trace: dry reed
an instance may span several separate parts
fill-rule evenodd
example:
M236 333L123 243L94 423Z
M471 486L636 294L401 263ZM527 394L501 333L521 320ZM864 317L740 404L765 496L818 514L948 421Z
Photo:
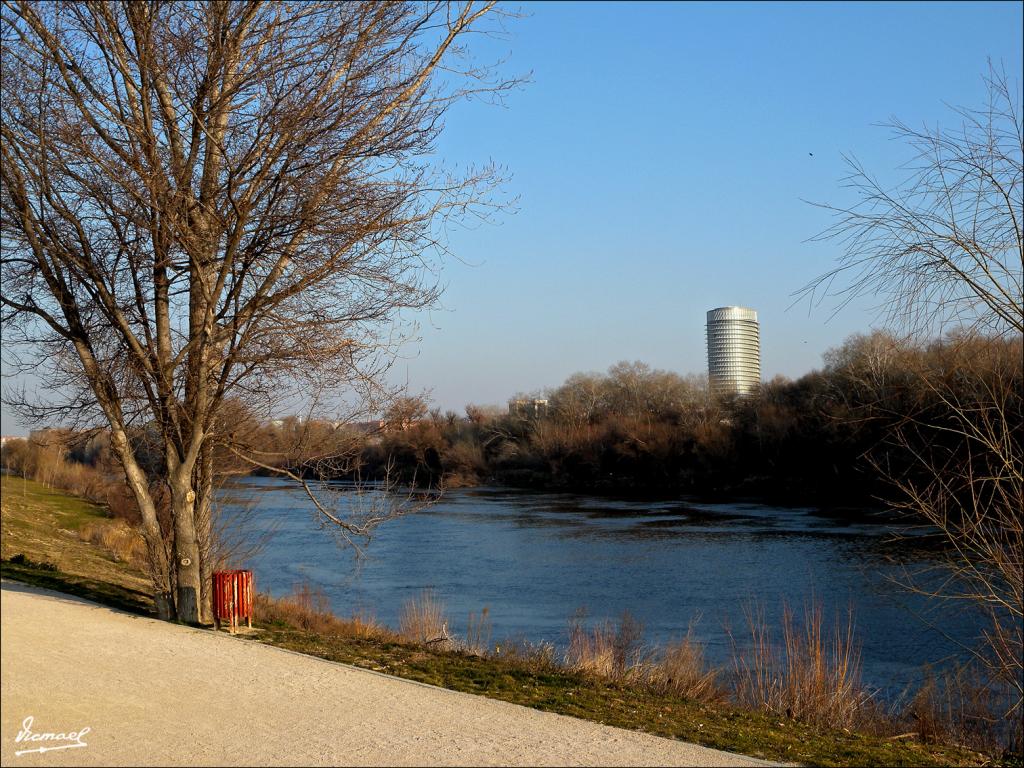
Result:
M796 620L793 612L787 604L783 610L781 647L775 643L762 606L747 607L746 615L750 639L748 646L741 649L733 638L734 695L738 703L748 708L763 709L819 726L838 728L852 728L860 724L872 709L869 705L871 698L861 682L861 668L859 647L854 638L855 626L851 611L843 622L838 616L831 632L825 628L824 612L820 603L812 600L805 610L802 626Z
M486 655L489 651L492 632L492 627L488 607L484 607L479 616L471 611L468 618L465 637L464 650L477 655Z
M409 599L404 603L399 619L399 635L411 642L425 644L449 640L444 605L437 598L434 592L428 589Z
M650 662L651 652L643 642L643 625L626 610L617 623L607 620L588 628L584 622L585 616L579 612L571 619L569 629L569 643L565 656L565 665L569 670L616 682L643 678Z
M552 643L532 641L520 636L510 638L501 643L495 645L494 657L506 660L518 668L524 669L535 674L549 674L563 670L555 647Z
M914 693L911 699L894 719L902 730L915 733L921 741L935 743L953 743L991 754L1002 747L1013 753L1021 753L1023 727L1020 719L1007 712L1008 704L1013 700L1012 689L1002 688L975 663L953 667L938 673L927 670L923 682Z
M704 702L717 702L725 699L725 693L718 684L719 671L714 668L708 668L705 662L703 648L693 637L691 628L683 638L669 643L663 650L660 657L650 668L647 674L648 686L659 692L672 694L685 699Z
M255 606L257 619L269 623L280 623L318 634L367 640L395 640L395 634L371 617L363 614L354 614L348 619L339 618L330 611L328 599L322 590L312 588L308 583L294 587L291 595L281 598L275 598L263 593L257 595Z

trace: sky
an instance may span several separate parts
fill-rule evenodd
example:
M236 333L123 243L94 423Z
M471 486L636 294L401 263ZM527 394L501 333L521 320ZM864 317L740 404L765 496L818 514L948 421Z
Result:
M453 254L443 262L443 307L411 317L420 327L391 370L392 381L429 393L434 406L461 412L467 403L501 404L514 394L556 385L576 371L602 371L624 359L686 374L705 371L704 313L715 306L744 305L759 311L763 377L797 377L821 365L821 354L850 335L879 326L880 312L868 298L837 312L834 300L813 308L793 295L810 280L832 268L841 252L837 243L808 241L831 223L828 213L808 203L851 203L842 154L854 155L881 178L890 179L909 154L879 123L897 117L912 125L954 123L948 105L981 106L988 59L1019 79L1024 55L1021 3L682 3L542 3L522 5L523 17L507 22L507 36L471 41L481 64L503 57L502 73L531 77L499 107L474 100L450 110L436 156L457 167L494 160L508 170L505 192L516 199L516 212L489 224L449 232ZM0 432L17 435L26 429L5 409Z
M506 188L518 197L518 212L495 225L451 234L459 259L446 262L444 310L421 316L420 343L410 345L394 370L395 380L430 391L437 406L460 411L466 403L501 403L515 393L557 385L575 371L601 371L626 358L684 374L705 372L704 313L721 305L744 305L759 311L763 377L797 377L821 365L821 354L850 335L879 325L878 303L867 298L835 314L835 300L811 309L806 301L793 306L795 292L837 263L838 244L807 241L829 225L830 215L807 202L850 203L843 154L854 155L881 178L890 178L909 155L879 123L896 116L913 125L953 123L948 105L981 106L989 58L1018 79L1022 69L1022 5L1018 3L797 4L542 3L523 6L528 17L509 23L509 37L492 45L509 56L507 72L531 72L531 83L509 97L504 108L472 103L452 111L438 151L455 163L492 158L513 174Z

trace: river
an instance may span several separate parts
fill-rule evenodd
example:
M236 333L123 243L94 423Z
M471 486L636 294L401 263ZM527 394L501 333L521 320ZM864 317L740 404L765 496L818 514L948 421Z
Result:
M246 500L251 532L274 531L261 551L246 563L254 570L258 589L280 596L306 581L324 591L337 615L367 614L395 628L403 602L428 587L445 603L454 634L464 631L469 613L488 607L495 641L512 636L564 645L568 618L582 607L592 619L615 618L627 609L644 624L646 641L659 644L685 634L691 623L711 663L727 664L730 650L729 628L737 638L745 631L744 606L761 604L771 625L778 627L784 602L799 610L813 597L822 603L828 617L853 609L866 682L890 698L920 678L925 662L941 666L963 655L961 644L974 644L982 626L980 617L961 607L954 610L908 592L896 583L901 569L891 558L901 548L892 543L893 528L882 522L864 522L810 508L789 508L750 503L709 503L692 500L637 501L502 488L478 488L450 491L434 506L382 525L359 562L318 526L310 502L295 484L271 478L246 478L225 491L228 506ZM911 565L927 565L917 554Z

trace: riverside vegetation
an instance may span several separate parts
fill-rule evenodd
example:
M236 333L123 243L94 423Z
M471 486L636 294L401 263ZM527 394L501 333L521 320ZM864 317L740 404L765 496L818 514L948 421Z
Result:
M929 342L909 342L878 332L855 336L826 353L824 366L793 381L779 376L764 385L759 397L733 401L711 397L705 378L657 370L639 362L615 364L606 374L574 374L559 386L522 397L547 399L548 406L539 415L468 405L464 415L429 408L424 398L400 398L378 421L358 425L290 417L270 422L260 421L240 403L231 400L221 418L235 442L262 453L263 467L255 467L225 449L213 451L219 475L288 472L315 479L392 480L436 489L487 484L597 493L656 495L691 493L730 497L744 496L772 502L829 504L852 508L900 496L897 483L922 476L921 447L942 453L951 467L963 462L967 441L948 428L957 405L980 411L998 388L1007 441L1019 449L1024 429L1022 338L951 335ZM13 441L3 449L5 467L106 504L121 518L139 520L136 506L125 486L104 430L73 435L53 430L35 442ZM137 462L156 473L161 460L156 433L143 426L130 433ZM925 435L907 435L907 425L927 423L937 428ZM169 504L158 482L151 490L159 510Z
M951 335L928 342L912 342L878 332L855 336L826 353L824 367L792 381L779 376L764 385L759 397L733 401L711 397L705 378L657 370L639 362L615 364L606 374L575 374L557 387L512 399L548 401L541 414L468 405L464 416L429 408L426 400L402 398L369 430L293 418L262 425L236 411L232 416L234 435L262 448L273 466L312 476L390 479L434 487L457 487L484 483L593 493L640 494L692 493L798 503L823 503L852 507L894 496L893 481L922 474L915 456L921 446L893 440L895 432L909 423L948 424L954 406L980 404L995 385L1009 395L1001 410L1008 421L1007 438L1021 444L1022 345L1020 337ZM964 450L955 432L928 434L926 444L961 459Z
M442 605L428 592L411 599L403 609L397 631L364 616L340 618L328 612L323 596L305 586L286 597L258 596L257 630L250 639L411 679L556 712L766 758L821 765L984 765L994 757L1010 764L1019 758L1000 750L985 723L984 697L965 695L970 687L961 679L960 698L942 698L937 685L926 685L899 707L883 708L858 682L856 640L847 621L832 623L812 605L802 618L790 612L781 639L771 637L755 606L749 614L749 638L737 638L732 669L710 670L704 663L700 644L691 634L663 649L652 649L643 642L642 627L626 614L616 621L589 623L580 615L569 620L566 652L522 639L492 642L486 610L469 618L464 635L455 638ZM106 509L28 480L5 475L3 482L2 576L79 595L135 612L152 612L152 599L120 536L96 534L106 527L119 528Z

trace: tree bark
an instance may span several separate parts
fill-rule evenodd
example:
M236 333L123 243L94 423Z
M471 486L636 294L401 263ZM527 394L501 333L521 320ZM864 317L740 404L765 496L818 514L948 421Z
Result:
M174 522L174 567L176 578L176 606L178 621L195 625L201 624L200 606L202 593L201 574L201 559L194 522L196 494L192 486L192 473L188 467L179 467L171 479L172 514Z
M201 624L213 623L211 582L214 565L213 558L215 554L213 550L212 510L213 478L214 473L212 448L207 442L201 451L199 459L196 486L198 492L195 507L195 523L197 543L200 551L200 579L201 585L199 611Z
M127 483L132 492L140 511L142 519L142 533L147 545L152 579L155 587L154 601L158 617L164 620L173 620L175 616L175 605L171 590L170 570L156 509L145 475L136 461L126 434L122 429L115 425L111 432L111 444L123 467Z

